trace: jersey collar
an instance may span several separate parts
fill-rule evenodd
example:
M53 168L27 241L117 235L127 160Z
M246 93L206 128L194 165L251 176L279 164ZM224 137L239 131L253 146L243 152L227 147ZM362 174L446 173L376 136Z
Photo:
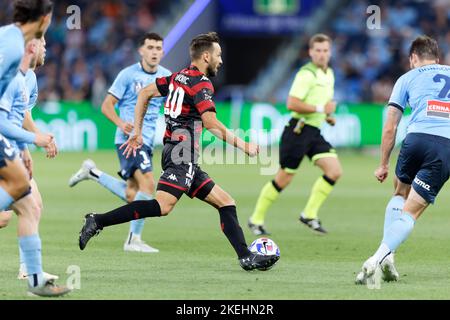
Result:
M147 74L152 75L156 74L157 72L158 71L152 72L154 73L150 72L147 72L142 65L142 63L143 62L139 61L139 65L142 71Z
M190 70L200 71L196 66L191 64L188 68Z

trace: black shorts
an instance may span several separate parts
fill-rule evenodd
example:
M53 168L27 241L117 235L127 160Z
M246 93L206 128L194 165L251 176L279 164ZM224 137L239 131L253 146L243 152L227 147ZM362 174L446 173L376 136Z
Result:
M281 137L279 152L280 166L282 169L294 171L298 168L304 156L307 155L310 160L314 161L322 157L337 157L335 149L323 137L318 128L305 124L299 133L294 132L294 128L296 127L298 120L296 119L290 119L289 124L285 126L284 130Z
M177 146L169 144L165 144L163 150L161 163L163 172L162 173L157 186L157 190L165 191L173 195L179 199L184 193L192 198L196 197L202 200L206 198L211 191L215 184L206 172L202 171L198 164L190 162L184 162L178 163L172 151Z
M17 154L16 150L15 149L6 138L1 135L0 136L0 168L5 167L6 165L6 160L11 161L12 161L16 158Z
M123 156L123 150L119 150L120 145L116 145L116 148L119 159L120 165L120 170L118 173L122 179L127 180L134 175L135 170L139 170L143 173L151 172L153 171L152 160L152 149L145 145L140 149L136 153L136 158L131 154L128 160L124 154Z
M396 175L401 182L412 186L417 193L429 203L434 203L436 197L442 187L449 178L450 172L450 139L434 135L419 133L409 133L403 142L397 162L396 169Z

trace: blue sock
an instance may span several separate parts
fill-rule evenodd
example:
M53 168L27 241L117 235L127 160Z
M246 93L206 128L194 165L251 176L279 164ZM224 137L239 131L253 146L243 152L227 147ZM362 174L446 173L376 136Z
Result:
M386 235L386 233L391 224L401 216L401 212L402 212L405 201L405 199L401 196L396 195L398 196L393 196L387 205L385 213L384 230L383 239Z
M141 219L134 220L130 222L130 233L132 233L134 237L135 236L140 236L144 227L145 219L143 218ZM136 195L134 199L135 201L138 200L149 200L153 199L153 197L143 192L139 191Z
M102 172L99 176L98 181L101 185L123 200L123 201L128 202L127 200L125 191L127 186L125 182L111 176L107 174Z
M14 200L4 189L0 187L0 211L2 211L6 209L10 206L10 204L14 202Z
M41 242L40 238L38 234L32 235L19 237L19 244L22 251L24 260L26 267L28 275L28 281L30 286L33 287L43 284L44 279L43 276L42 264L41 249Z
M400 244L406 240L414 228L415 222L414 218L408 213L405 212L400 215L400 217L394 221L386 231L385 235L383 238L382 243L386 244L390 251L394 251L398 248Z
M19 260L20 258L19 262L20 264L24 264L25 263L24 254L22 249L19 243Z

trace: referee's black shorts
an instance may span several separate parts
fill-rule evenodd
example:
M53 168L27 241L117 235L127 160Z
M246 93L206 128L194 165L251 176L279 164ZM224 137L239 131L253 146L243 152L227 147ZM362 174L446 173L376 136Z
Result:
M292 118L285 127L280 142L279 155L280 167L289 173L294 173L299 166L304 156L307 155L310 160L314 162L319 159L329 157L337 157L336 151L329 142L327 142L321 134L319 128L305 124L299 133L293 132L299 120Z

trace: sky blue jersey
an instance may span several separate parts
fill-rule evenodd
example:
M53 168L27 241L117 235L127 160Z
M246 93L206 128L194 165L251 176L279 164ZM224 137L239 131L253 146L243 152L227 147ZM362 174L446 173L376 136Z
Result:
M139 91L144 87L155 82L157 78L172 75L169 70L159 65L156 73L149 73L144 70L140 62L124 69L120 72L109 90L109 94L115 97L119 100L117 104L119 111L119 115L121 119L127 122L134 123L134 113ZM156 128L156 121L158 117L160 108L165 103L165 97L158 97L150 100L149 106L145 115L142 129L144 144L152 148L154 140ZM117 127L115 139L115 144L122 144L129 138Z
M440 136L450 139L450 66L436 64L432 64L411 70L399 78L395 84L394 88L389 101L389 105L396 107L403 111L408 104L412 110L411 120L408 125L407 133L422 133Z
M0 27L0 98L5 92L7 87L16 75L18 71L20 63L25 51L25 47L24 38L21 30L15 24L11 24L6 26Z
M29 69L26 74L25 78L27 90L28 90L29 96L28 110L32 110L36 105L38 97L38 85L37 78L35 72L31 69Z
M38 94L37 87L37 80L34 71L28 70L29 71L25 74L20 70L11 82L6 91L0 100L0 108L8 112L8 120L15 126L21 128L23 127L23 123L26 111L31 110L36 104ZM16 148L21 145L10 139L11 144Z

